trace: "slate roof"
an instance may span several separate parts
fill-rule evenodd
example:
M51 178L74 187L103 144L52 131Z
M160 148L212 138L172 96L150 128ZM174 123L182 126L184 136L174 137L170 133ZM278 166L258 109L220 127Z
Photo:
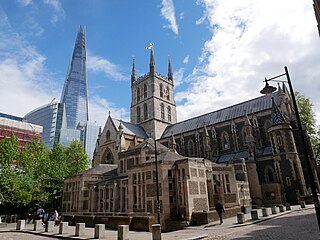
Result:
M212 112L193 118L168 126L165 130L161 138L165 138L178 134L194 130L194 129L201 128L205 125L207 126L215 124L245 116L245 114L249 115L254 113L263 111L272 108L272 96L277 103L278 101L278 92L274 92L274 93L270 95L266 95L244 102L222 109Z
M139 137L146 138L148 137L146 133L142 127L131 123L112 118L112 120L114 123L118 131L119 129L120 123L121 121L121 125L122 123L124 133L125 133L138 136Z

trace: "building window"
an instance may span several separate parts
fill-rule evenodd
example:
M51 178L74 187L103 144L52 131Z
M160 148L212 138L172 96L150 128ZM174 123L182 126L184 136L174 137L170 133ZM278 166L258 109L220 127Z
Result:
M148 107L146 103L145 102L143 107L144 109L144 120L147 120L148 118Z
M269 166L268 165L265 169L265 178L266 182L274 182L275 180L274 176L274 172L273 169Z
M137 102L141 101L140 100L140 88L138 86L137 91L136 95L137 93Z
M229 137L228 133L224 131L222 134L222 145L223 149L229 149L230 147Z
M110 149L108 148L107 148L104 155L104 162L107 164L113 164L113 159L114 161L113 155Z
M160 106L161 110L161 119L165 119L164 106L164 105L162 102Z
M164 85L160 84L160 97L163 97L163 86Z
M110 131L108 129L106 135L106 140L109 141L110 139Z
M170 90L168 86L167 89L167 100L170 100Z
M147 86L148 85L144 84L144 98L147 98Z
M194 143L192 139L190 139L187 144L188 154L190 156L194 156L195 151L194 147Z
M138 124L141 120L141 110L139 106L138 106L136 110L137 120Z
M168 121L171 121L171 108L169 105L167 109L168 113Z

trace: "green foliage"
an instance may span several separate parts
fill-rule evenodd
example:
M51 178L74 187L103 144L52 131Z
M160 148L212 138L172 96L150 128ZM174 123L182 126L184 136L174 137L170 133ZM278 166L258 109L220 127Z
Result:
M0 141L0 192L3 196L3 206L7 212L27 211L35 207L35 205L40 205L49 208L58 208L60 203L59 199L61 196L65 177L72 176L85 170L89 159L87 155L84 151L82 145L79 141L73 141L68 148L57 143L51 150L46 149L44 145L36 140L26 145L24 151L20 153L18 139L12 135L11 138L6 138Z
M318 125L316 123L316 116L312 108L312 104L309 98L306 97L298 92L296 92L295 95L299 109L300 118L310 137L311 142L313 150L314 151L318 166L320 163L320 129Z

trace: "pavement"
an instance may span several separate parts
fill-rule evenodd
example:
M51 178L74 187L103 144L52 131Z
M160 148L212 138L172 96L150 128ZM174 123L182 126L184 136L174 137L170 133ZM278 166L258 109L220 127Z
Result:
M171 232L162 233L161 236L162 240L187 240L208 239L213 232L216 235L223 234L233 229L255 224L275 218L287 214L298 211L303 211L313 209L315 205L306 205L306 208L301 208L300 205L291 206L291 210L286 211L275 214L271 214L270 208L268 217L262 217L262 212L259 208L258 212L259 220L251 220L251 213L244 214L246 221L242 224L238 224L236 216L224 220L223 224L215 222L200 226L190 226L183 229ZM16 230L16 223L10 223L1 227L0 228L0 239L72 239L94 239L94 228L85 227L85 234L80 237L75 237L75 226L69 226L67 234L59 235L59 227L55 225L53 232L45 232L45 230L37 231L33 231L33 224L26 224L24 230ZM152 239L152 233L139 231L129 231L128 239L133 240L145 240ZM106 229L104 239L118 239L117 230Z

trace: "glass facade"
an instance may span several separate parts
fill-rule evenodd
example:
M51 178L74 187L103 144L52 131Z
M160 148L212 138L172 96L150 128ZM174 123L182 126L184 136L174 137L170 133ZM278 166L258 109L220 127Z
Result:
M47 147L52 148L55 143L59 143L65 146L69 146L74 139L81 141L88 156L92 159L95 146L99 131L99 127L88 122L88 102L87 91L88 85L86 73L86 43L85 30L80 26L76 39L73 53L66 78L61 96L60 103L51 103L48 105L35 110L25 116L26 121L42 125L44 129L43 141Z
M78 32L74 49L70 65L68 71L63 90L61 97L61 103L65 103L65 110L67 129L76 129L80 126L84 126L88 120L88 107L87 90L88 86L86 72L86 49L85 30L83 31L81 27Z
M62 126L63 110L63 104L55 102L41 107L30 112L26 115L24 117L24 121L31 123L37 124L43 126L42 140L47 148L51 148L53 147L55 143L59 142L60 134L60 130Z

